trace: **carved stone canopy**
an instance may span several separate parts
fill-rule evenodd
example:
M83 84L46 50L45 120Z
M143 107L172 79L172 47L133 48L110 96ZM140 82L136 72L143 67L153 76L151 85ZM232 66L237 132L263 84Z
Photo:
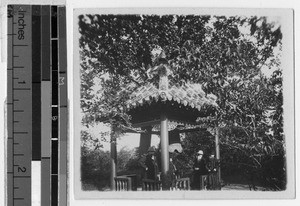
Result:
M149 79L159 77L159 83L158 85L150 81L142 86L136 88L130 96L126 104L126 109L132 117L132 123L137 124L147 122L154 125L154 122L159 120L162 113L166 114L170 121L178 122L181 124L196 124L197 117L205 117L214 114L218 106L216 102L217 99L215 95L211 94L205 94L202 88L201 84L186 83L180 86L176 82L172 81L172 76L173 74L169 66L163 51L162 52L155 61L154 67L148 70L147 72Z

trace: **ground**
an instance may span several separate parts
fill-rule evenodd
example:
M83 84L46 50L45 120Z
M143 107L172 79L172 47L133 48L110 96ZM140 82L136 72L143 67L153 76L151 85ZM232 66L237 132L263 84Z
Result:
M250 191L250 189L249 185L245 184L239 184L233 183L235 184L227 184L223 186L222 186L221 190L227 191L230 190L247 191L246 190ZM85 191L94 191L98 189L95 186L87 184L83 184L83 187ZM262 187L258 187L257 186L256 191L265 191L266 189ZM110 189L108 188L106 188L102 191L110 191ZM253 190L252 187L251 190Z
M249 185L243 184L228 184L224 186L220 189L223 190L250 190L250 189ZM256 191L263 191L267 190L265 188L256 186ZM253 190L252 187L251 190Z

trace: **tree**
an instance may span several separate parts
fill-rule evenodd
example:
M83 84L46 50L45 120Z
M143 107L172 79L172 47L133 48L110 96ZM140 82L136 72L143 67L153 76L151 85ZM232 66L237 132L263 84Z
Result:
M93 189L102 190L109 188L110 180L110 156L109 152L106 151L106 152L100 149L94 150L89 149L88 147L83 147L82 145L81 150L81 178L82 186L83 190L88 190L89 188Z
M81 34L80 43L81 60L81 68L82 109L90 114L94 114L92 118L97 118L98 111L105 116L109 115L120 121L127 120L119 109L126 99L126 92L122 89L131 83L138 86L148 81L147 70L153 63L153 50L160 48L164 49L174 74L174 81L202 83L207 94L213 92L218 96L220 108L228 107L228 98L231 87L253 78L259 73L262 66L268 64L267 60L274 55L273 49L281 39L280 27L274 29L274 25L267 24L266 18L217 17L203 16L177 16L169 15L161 16L153 15L149 16L143 15L80 15L79 20L79 29ZM93 92L94 81L97 76L103 90L99 90L98 93ZM250 34L243 34L240 29L250 27Z
M220 138L222 148L231 154L237 154L242 162L247 162L247 173L251 173L251 168L262 169L264 162L280 155L284 162L284 144L282 110L282 77L280 65L280 57L282 33L279 25L268 22L267 17L240 17L181 15L87 15L79 15L79 31L81 35L79 42L81 58L81 107L84 113L83 124L88 126L97 121L107 122L121 129L130 127L130 117L124 108L130 93L145 83L153 80L148 77L147 72L154 64L159 51L163 50L173 73L172 81L182 84L189 82L202 84L204 90L207 94L212 93L218 97L217 103L219 107L214 121L207 122L208 126L224 128ZM262 68L270 68L273 73L270 78L262 72ZM286 173L284 164L280 169L282 177ZM277 185L272 188L283 189L285 184ZM279 52L274 52L275 47Z

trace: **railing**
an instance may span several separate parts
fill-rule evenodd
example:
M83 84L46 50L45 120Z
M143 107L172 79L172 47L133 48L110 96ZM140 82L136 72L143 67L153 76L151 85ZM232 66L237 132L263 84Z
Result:
M208 180L208 175L201 175L200 184L200 190L207 190Z
M175 183L175 187L171 189L174 190L190 190L190 178L180 178L176 180Z
M115 187L116 191L132 191L132 181L130 177L120 176L114 178L115 182Z
M217 172L213 172L208 175L207 188L209 190L220 190L221 188L221 184L219 178L219 176Z
M142 190L145 191L157 191L161 190L161 185L162 187L161 181L157 181L149 179L143 179L142 182Z
M129 174L125 175L120 175L126 177L131 178L132 191L137 191L138 183L138 178L136 174Z

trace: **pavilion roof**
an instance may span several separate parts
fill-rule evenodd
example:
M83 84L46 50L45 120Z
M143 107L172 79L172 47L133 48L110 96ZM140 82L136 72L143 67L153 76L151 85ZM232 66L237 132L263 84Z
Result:
M174 101L181 105L185 107L189 107L197 109L199 112L203 106L207 106L218 107L216 102L217 98L214 94L205 94L202 88L201 84L197 84L187 83L181 86L171 81L170 80L167 90L160 90L157 86L152 83L148 83L142 86L135 89L130 96L129 100L127 101L126 105L128 110L147 104L151 105L152 102Z

